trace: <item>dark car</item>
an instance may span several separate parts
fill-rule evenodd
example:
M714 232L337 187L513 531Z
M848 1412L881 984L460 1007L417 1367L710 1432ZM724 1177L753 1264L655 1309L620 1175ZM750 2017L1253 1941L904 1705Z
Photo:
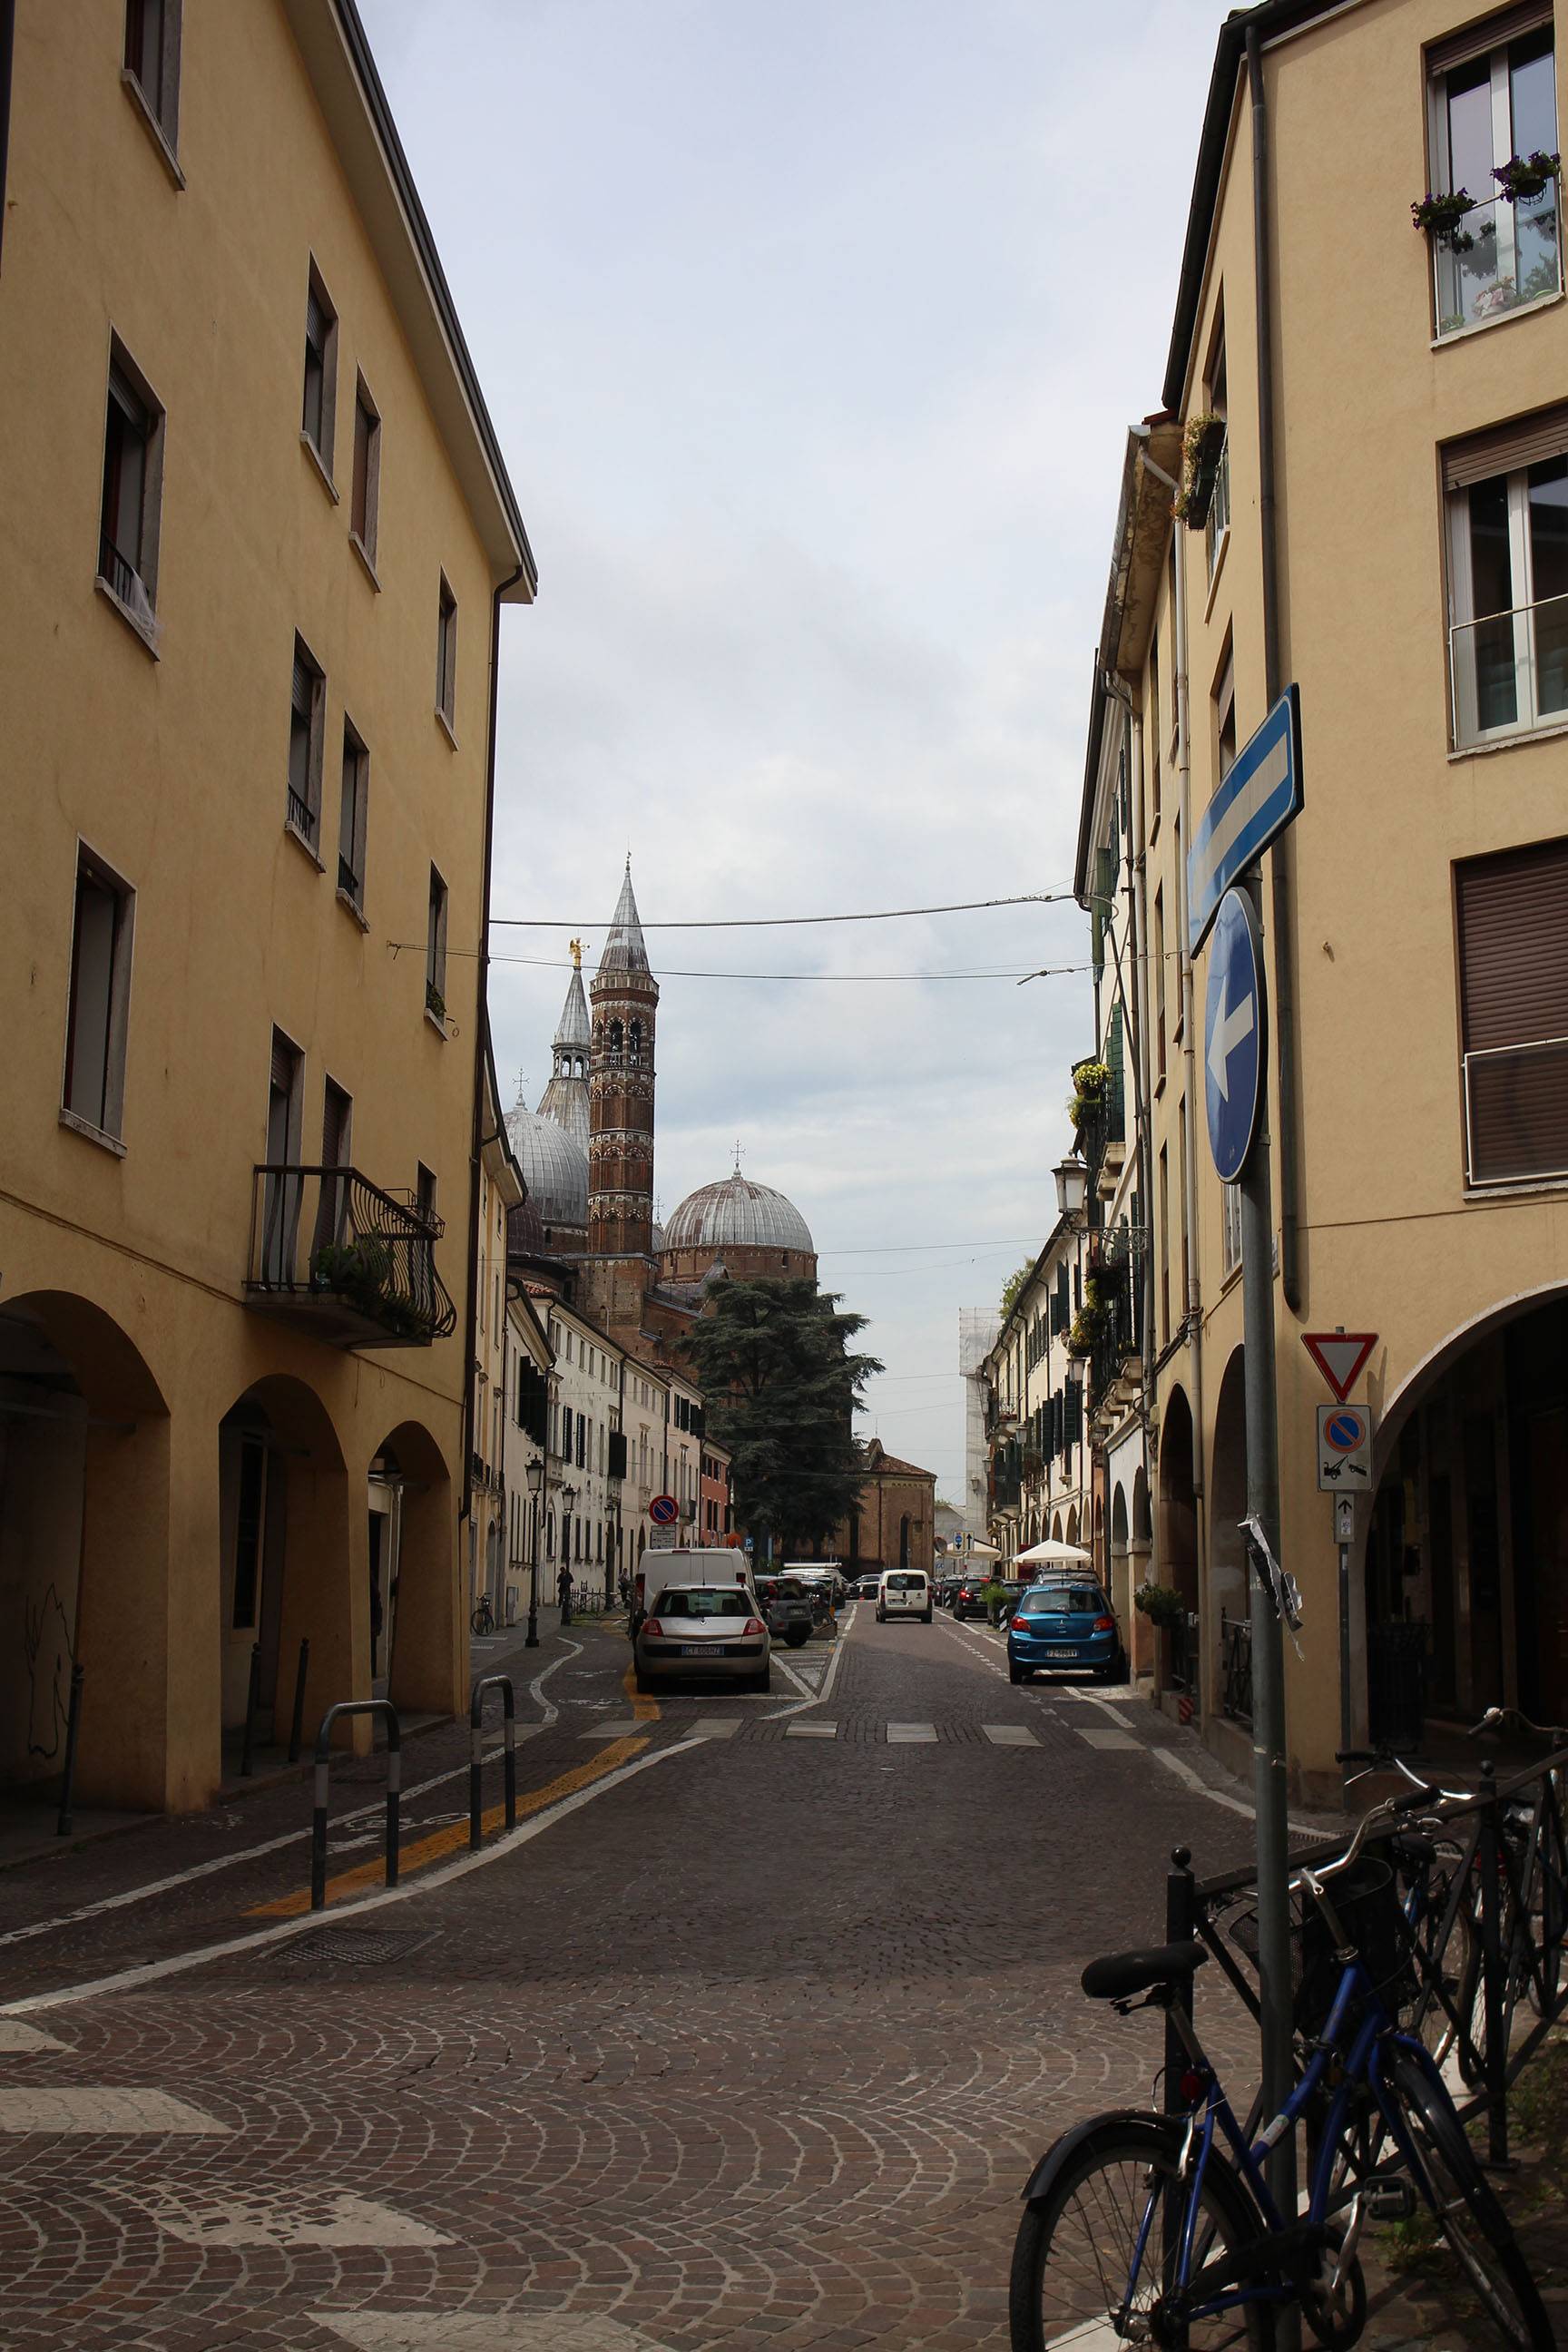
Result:
M755 1580L755 1590L763 1610L770 1634L795 1649L810 1641L815 1620L810 1594L799 1582L790 1578L766 1577Z
M1101 1680L1116 1679L1121 1668L1121 1651L1114 1612L1104 1592L1096 1583L1081 1580L1029 1586L1019 1594L1007 1622L1006 1644L1010 1682L1016 1685L1029 1681L1037 1669L1092 1674Z
M988 1572L981 1573L972 1572L956 1580L952 1597L951 1605L955 1622L972 1615L983 1617L986 1614L986 1603L982 1595L991 1580Z

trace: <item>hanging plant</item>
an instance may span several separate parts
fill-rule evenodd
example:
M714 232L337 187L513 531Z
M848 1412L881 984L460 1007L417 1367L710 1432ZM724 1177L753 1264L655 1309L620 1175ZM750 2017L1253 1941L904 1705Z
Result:
M1079 1130L1102 1111L1110 1080L1110 1071L1105 1064L1091 1059L1075 1065L1072 1073L1075 1092L1067 1104L1068 1112L1075 1130Z
M1077 1313L1067 1338L1067 1349L1069 1355L1079 1357L1090 1357L1105 1332L1109 1318L1105 1308L1089 1300Z
M1181 1595L1174 1588L1151 1583L1138 1588L1133 1596L1135 1607L1155 1625L1169 1630L1178 1626L1187 1613Z
M1449 193L1428 193L1410 206L1415 228L1457 253L1473 249L1475 236L1461 226L1466 215L1474 208L1476 201L1464 187Z
M1498 183L1500 197L1510 204L1534 199L1560 177L1560 157L1537 149L1525 158L1513 157L1503 166L1494 168L1493 176Z
M1184 435L1182 483L1173 503L1173 512L1194 530L1205 522L1226 441L1226 419L1215 412L1205 412L1190 419Z

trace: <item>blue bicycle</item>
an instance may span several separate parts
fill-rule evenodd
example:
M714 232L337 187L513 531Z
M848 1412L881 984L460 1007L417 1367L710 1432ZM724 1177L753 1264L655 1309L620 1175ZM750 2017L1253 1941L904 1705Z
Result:
M1198 1939L1104 1958L1083 1970L1083 1990L1124 2013L1149 2006L1165 2012L1187 2056L1176 2113L1119 2111L1087 2121L1060 2138L1030 2177L1011 2272L1010 2320L1012 2352L1110 2352L1121 2343L1191 2352L1226 2345L1272 2346L1275 2311L1295 2304L1321 2345L1347 2352L1363 2331L1368 2300L1357 2246L1368 2220L1419 2224L1423 2210L1509 2346L1548 2352L1556 2341L1535 2284L1429 2051L1397 2014L1415 1990L1409 1926L1395 1881L1394 1819L1423 1801L1404 1799L1369 1813L1341 1859L1296 1872L1298 2079L1282 2112L1259 2132L1258 2110L1242 2129L1199 2040L1191 2016L1191 1980L1208 1953ZM1288 2221L1270 2195L1263 2167L1283 2133L1303 2129L1307 2144L1304 2210Z

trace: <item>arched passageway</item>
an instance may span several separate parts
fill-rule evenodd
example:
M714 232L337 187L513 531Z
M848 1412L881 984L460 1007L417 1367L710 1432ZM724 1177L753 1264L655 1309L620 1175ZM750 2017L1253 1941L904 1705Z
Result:
M1173 1389L1166 1409L1159 1449L1160 1510L1159 1582L1175 1591L1183 1602L1184 1620L1170 1629L1166 1643L1166 1660L1172 1684L1195 1696L1198 1675L1198 1646L1192 1632L1201 1609L1194 1465L1194 1433L1190 1405L1183 1389Z
M1568 1709L1568 1290L1559 1289L1510 1304L1453 1336L1386 1406L1378 1436L1379 1479L1363 1554L1366 1729L1400 1746L1416 1744L1427 1716L1473 1722L1489 1704L1517 1705L1538 1722L1562 1723ZM1352 1646L1352 1686L1363 1684Z
M189 1664L153 1634L167 1622L169 1559L176 1499L172 1491L171 1427L165 1401L147 1362L121 1328L97 1305L73 1293L37 1291L8 1299L0 1317L0 1784L48 1780L61 1770L72 1662L84 1669L76 1787L79 1799L153 1807L200 1802L207 1790L185 1788L169 1769L171 1718L186 1705Z
M306 1383L289 1375L270 1375L249 1387L223 1416L217 1426L218 1496L215 1684L217 1721L232 1769L239 1759L253 1654L259 1653L259 1739L279 1741L289 1737L301 1641L310 1642L305 1702L307 1732L334 1700L364 1695L355 1671L351 1584L356 1530L350 1517L348 1475L335 1431L324 1403Z
M1217 1397L1207 1520L1210 1560L1207 1627L1217 1678L1216 1690L1219 1710L1241 1721L1250 1721L1250 1608L1246 1546L1240 1525L1247 1509L1247 1460L1244 1349L1236 1348L1226 1364Z
M376 1644L388 1696L402 1711L449 1713L460 1701L468 1653L460 1583L454 1497L445 1459L434 1436L422 1424L409 1420L390 1432L374 1456L370 1475L396 1503L395 1550L376 1564L382 1622ZM360 1652L368 1658L376 1612L371 1583L372 1561L367 1551L361 1620ZM375 1517L375 1485L372 1484L372 1517Z

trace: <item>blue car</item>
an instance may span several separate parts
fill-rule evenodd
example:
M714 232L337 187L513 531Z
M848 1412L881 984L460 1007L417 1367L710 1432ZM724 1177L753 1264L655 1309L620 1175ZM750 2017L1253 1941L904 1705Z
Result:
M1087 1673L1107 1681L1118 1678L1121 1669L1121 1650L1114 1613L1104 1593L1096 1584L1078 1581L1030 1586L1022 1592L1008 1621L1006 1642L1009 1680L1015 1685L1028 1682L1037 1669Z

